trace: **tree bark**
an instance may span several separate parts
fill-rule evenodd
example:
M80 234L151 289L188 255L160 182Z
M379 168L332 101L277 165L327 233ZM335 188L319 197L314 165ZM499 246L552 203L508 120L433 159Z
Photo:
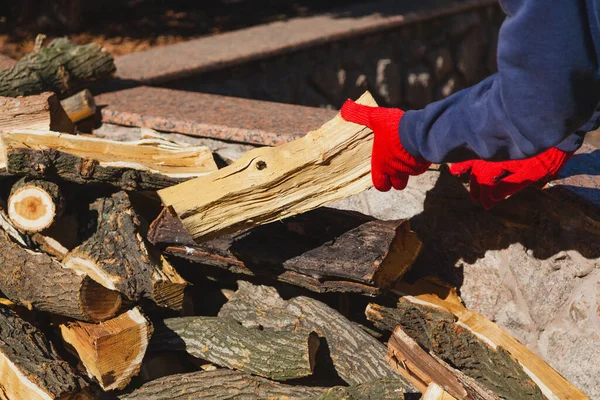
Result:
M0 305L0 375L2 379L0 385L0 397L10 399L46 400L51 399L91 399L86 382L76 375L68 363L60 358L49 341L38 329L23 320L14 312L4 305Z
M249 327L257 327L268 330L296 332L315 331L323 338L327 345L336 371L343 380L350 384L359 384L382 378L391 378L402 379L386 361L386 347L358 326L327 305L311 298L300 296L287 301L283 300L274 288L265 286L255 286L245 281L238 281L238 289L220 311L218 316L234 319ZM404 388L409 392L416 390L406 382Z
M8 298L18 304L31 308L85 321L100 321L110 318L115 315L121 304L121 298L119 294L109 290L93 281L89 276L68 269L47 255L24 249L12 242L4 231L0 231L0 289Z
M19 96L37 94L48 91L54 92L61 96L72 94L83 87L91 83L107 77L114 73L116 69L112 56L98 44L77 45L64 38L60 38L52 41L47 47L37 49L23 57L14 65L8 69L0 71L0 96L14 97Z
M64 198L59 187L56 183L48 181L36 179L22 178L13 185L8 200L8 213L9 217L15 226L22 231L31 233L43 231L51 227L62 215L64 208Z
M284 381L311 375L314 368L315 356L319 346L319 339L314 332L297 333L266 331L244 327L234 320L215 317L185 317L164 319L164 327L157 327L149 351L174 350L184 350L194 356L224 367L235 369L274 380Z
M94 115L96 111L96 104L92 94L87 88L61 101L61 105L71 121L75 123Z
M390 400L404 400L405 384L401 381L397 379L382 378L374 381L347 387L337 386L327 390L326 392L316 398L315 400L361 400L365 399Z
M118 291L132 301L137 301L144 297L151 299L158 305L176 310L181 309L185 290L187 283L161 254L146 242L142 230L142 222L132 206L128 194L120 191L107 198L100 198L90 205L91 215L97 219L95 233L63 258L65 266L89 275L94 280L108 289Z
M203 371L184 374L172 375L148 382L135 391L118 396L122 400L180 400L210 398L226 400L231 399L245 399L249 400L270 399L283 399L296 400L313 398L320 395L326 388L287 385L247 374L243 372L224 369L213 371Z
M75 133L75 127L59 101L57 95L51 92L46 92L42 94L15 98L0 97L0 132L9 132L16 129L30 129L49 130L67 133Z
M139 372L153 329L152 325L141 313L139 309L135 308L112 319L96 324L77 322L61 325L60 328L63 340L74 348L88 373L95 378L104 391L123 389Z
M372 131L362 126L345 121L338 115L318 130L308 133L305 137L274 148L259 148L250 151L234 163L212 174L157 191L165 206L171 206L194 240L206 240L255 226L284 219L364 191L372 185L370 174L371 167L370 162L373 139ZM358 103L375 106L375 102L367 91Z

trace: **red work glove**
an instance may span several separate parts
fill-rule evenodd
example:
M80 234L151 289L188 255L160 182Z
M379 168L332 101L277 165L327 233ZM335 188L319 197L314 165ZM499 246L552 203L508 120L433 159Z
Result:
M532 184L553 178L563 167L573 154L562 151L556 148L551 148L543 153L527 159L498 162L491 162L480 160L472 160L453 164L449 171L456 176L460 176L470 171L470 195L473 203L480 203L487 211L496 203Z
M376 189L384 192L388 191L393 187L399 191L406 187L409 175L418 175L424 173L432 163L422 159L417 159L407 152L401 144L399 136L399 123L405 111L393 108L373 107L358 104L348 99L341 109L341 117L347 121L369 127L374 133L374 140L371 161L371 174L373 183Z

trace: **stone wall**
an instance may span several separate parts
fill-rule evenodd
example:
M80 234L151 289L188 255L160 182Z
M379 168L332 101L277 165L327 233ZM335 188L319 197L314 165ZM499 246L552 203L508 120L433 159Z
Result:
M498 30L505 16L498 6L485 6L473 10L405 25L380 33L343 40L237 67L167 84L167 87L240 97L312 106L339 108L347 98L356 98L368 88L380 105L401 107L405 109L420 108L431 102L448 96L483 79L496 71L496 47Z

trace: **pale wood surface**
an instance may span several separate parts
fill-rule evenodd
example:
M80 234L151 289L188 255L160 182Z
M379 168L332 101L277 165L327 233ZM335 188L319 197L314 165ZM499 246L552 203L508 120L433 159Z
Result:
M0 132L5 132L17 129L34 129L59 131L67 133L74 133L75 127L62 107L56 95L51 92L46 92L41 94L29 96L13 98L9 97L0 97Z

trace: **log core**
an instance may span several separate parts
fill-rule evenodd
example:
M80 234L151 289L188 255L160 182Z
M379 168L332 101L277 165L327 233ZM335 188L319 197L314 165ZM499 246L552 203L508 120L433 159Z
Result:
M94 280L88 277L83 281L81 289L81 296L82 308L85 309L86 313L91 321L103 321L115 315L121 307L121 296L118 292L110 290L94 281Z
M49 228L62 214L63 200L59 187L55 183L39 180L32 180L22 179L15 184L12 189L8 201L8 211L9 217L17 228L23 231L32 232L38 232Z

